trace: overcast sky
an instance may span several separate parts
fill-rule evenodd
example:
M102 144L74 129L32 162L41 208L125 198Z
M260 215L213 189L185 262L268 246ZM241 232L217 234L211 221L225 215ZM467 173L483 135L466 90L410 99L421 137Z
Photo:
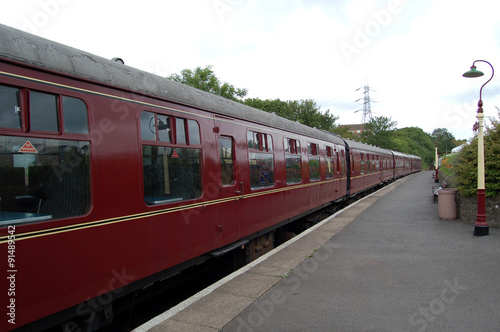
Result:
M390 117L398 123L398 128L416 126L430 133L436 128L446 128L459 139L472 138L480 86L491 76L491 68L483 62L476 65L486 75L480 78L465 78L461 76L477 58L487 60L500 69L500 3L492 0L459 1L455 0L172 0L113 1L79 0L24 0L20 1L1 1L0 23L32 33L106 58L121 57L128 65L164 76L186 69L211 65L219 78L239 88L248 88L248 97L288 100L313 99L324 109L339 117L342 124L360 123L362 118L362 101L354 102L363 97L363 86L370 85L373 115ZM484 88L483 97L485 116L497 116L500 105L500 74Z

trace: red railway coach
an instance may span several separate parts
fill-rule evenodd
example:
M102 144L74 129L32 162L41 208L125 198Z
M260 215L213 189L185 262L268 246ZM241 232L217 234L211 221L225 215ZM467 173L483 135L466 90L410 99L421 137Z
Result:
M410 155L395 151L390 151L393 153L394 165L394 178L398 178L412 173L412 168L411 157Z
M360 192L377 186L392 180L393 178L393 157L390 150L382 149L378 147L365 144L350 140L344 139L348 147L350 158L350 190L348 194L353 195Z
M311 211L316 210L344 197L347 190L347 150L341 138L299 124L114 62L4 26L0 25L0 250L7 279L3 277L1 303L8 311L0 323L1 331L15 328L38 329L69 319L68 329L85 320L91 328L111 322L113 303L116 299L214 255L245 245L247 250L277 227ZM371 175L384 180L388 165L385 152L369 150L369 158Z
M411 173L413 173L421 171L422 163L422 161L420 157L415 155L410 155L411 161Z

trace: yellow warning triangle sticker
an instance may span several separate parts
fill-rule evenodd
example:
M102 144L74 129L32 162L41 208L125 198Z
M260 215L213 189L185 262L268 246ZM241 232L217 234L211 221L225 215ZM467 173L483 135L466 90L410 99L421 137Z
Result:
M18 151L18 152L31 153L38 153L38 151L36 149L28 139L23 145Z

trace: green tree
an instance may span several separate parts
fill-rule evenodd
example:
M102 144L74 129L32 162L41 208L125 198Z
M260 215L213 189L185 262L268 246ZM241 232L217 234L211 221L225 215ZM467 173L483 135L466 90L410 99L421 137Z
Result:
M397 125L397 121L393 121L390 117L379 116L381 117L375 117L364 125L364 130L361 135L361 140L366 143L371 144L383 148L394 149L394 143L393 141L394 137L393 133Z
M355 138L354 134L350 131L350 127L349 126L341 125L337 125L330 129L331 132L336 134L342 137L343 138L354 140Z
M457 142L454 136L445 128L436 128L431 135L438 147L438 151L440 155L444 155L451 152L451 150L457 146Z
M320 111L320 107L315 101L311 99L295 101L288 101L289 106L291 109L294 116L291 120L298 121L303 124L312 127L319 129L325 130L329 130L334 127L335 122L338 118L338 117L331 115L328 110L324 114Z
M248 98L244 100L244 104L265 111L269 113L274 113L279 116L289 119L291 119L294 117L293 110L289 107L288 102L278 99L270 100L271 99L262 100L258 98Z
M329 130L335 127L335 122L338 118L327 111L322 113L319 106L314 100L310 99L293 101L269 100L263 100L256 98L242 100L248 93L248 89L239 89L226 82L222 83L220 79L215 74L210 64L204 68L197 67L193 70L189 69L182 70L180 74L172 74L167 78L232 100L245 103L247 105L272 113L273 113L293 121L297 121L305 125L325 130Z
M211 65L207 65L205 68L197 67L193 70L189 69L185 69L180 72L180 74L173 74L167 77L169 79L188 85L232 100L241 102L243 98L247 95L248 91L247 89L243 89L237 88L226 82L222 82L215 74Z
M429 134L425 132L420 128L416 127L408 127L395 130L393 139L394 149L401 152L421 156L423 165L432 165L435 159L434 152L435 144Z
M302 124L324 130L332 130L335 126L335 121L339 118L331 114L330 114L328 110L324 113L321 112L319 107L313 99L289 101L282 101L278 99L274 100L263 100L256 98L244 100L245 104L265 111L270 113L274 113L279 116L286 118L292 121L297 121Z

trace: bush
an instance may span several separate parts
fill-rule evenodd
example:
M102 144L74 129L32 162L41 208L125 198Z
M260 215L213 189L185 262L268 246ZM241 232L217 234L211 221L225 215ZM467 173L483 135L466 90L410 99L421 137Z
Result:
M486 197L494 197L500 193L500 121L496 119L490 119L491 125L486 128L484 137L485 163L485 173ZM478 143L476 137L459 152L448 168L452 168L456 180L458 185L458 189L461 194L465 196L474 196L477 192L477 153Z
M439 171L445 176L448 183L452 186L457 186L456 173L456 168L458 161L459 154L455 153L456 154L452 154L448 155L442 159L441 164Z

